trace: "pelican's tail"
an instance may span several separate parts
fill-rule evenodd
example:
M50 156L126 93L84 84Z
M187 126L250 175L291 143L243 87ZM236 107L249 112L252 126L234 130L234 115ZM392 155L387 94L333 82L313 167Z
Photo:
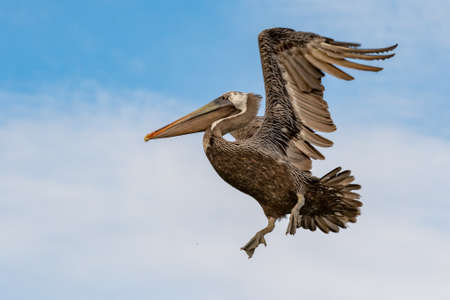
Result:
M302 227L314 231L317 227L325 233L331 232L338 232L340 228L346 228L346 223L350 222L355 223L360 213L360 209L362 202L358 201L360 195L352 191L362 188L357 184L352 184L354 178L349 170L341 171L341 167L337 167L319 179L315 178L311 183L305 195L305 204L300 211L301 219L298 223L298 227Z

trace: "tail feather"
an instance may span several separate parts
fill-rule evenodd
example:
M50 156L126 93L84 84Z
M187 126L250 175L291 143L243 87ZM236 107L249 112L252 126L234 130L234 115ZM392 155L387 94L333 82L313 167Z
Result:
M348 191L357 190L361 189L361 186L358 184L349 184L342 189L344 191Z
M359 201L360 195L353 191L361 189L360 185L352 183L355 178L351 175L351 171L347 170L341 171L342 167L337 167L319 179L315 179L309 186L305 196L306 201L300 212L302 218L298 224L298 227L302 227L309 230L314 231L317 227L325 233L334 232L338 232L340 228L347 228L346 224L349 222L355 223L360 213L360 208L363 204Z

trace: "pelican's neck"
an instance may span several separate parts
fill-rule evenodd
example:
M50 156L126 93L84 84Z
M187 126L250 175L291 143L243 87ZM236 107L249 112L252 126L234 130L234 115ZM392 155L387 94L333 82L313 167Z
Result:
M218 120L211 124L206 130L203 139L203 143L204 151L207 152L208 147L213 146L211 145L217 146L212 139L216 139L222 142L218 143L228 142L224 139L223 140L223 135L246 126L256 117L259 108L260 96L252 94L247 94L247 101L245 101L245 105L235 106L240 110L239 113Z
M259 107L260 97L256 95L252 94L245 94L245 99L242 99L234 103L235 107L239 109L239 113L218 120L212 123L211 128L212 135L217 137L221 137L226 134L230 132L241 128L246 126L256 117Z

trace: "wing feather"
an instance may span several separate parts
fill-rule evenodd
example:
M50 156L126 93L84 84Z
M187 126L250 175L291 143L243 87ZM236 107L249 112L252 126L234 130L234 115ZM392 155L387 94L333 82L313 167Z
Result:
M320 59L316 59L313 55L307 54L305 54L305 57L311 64L327 73L341 79L349 81L354 79L355 78L340 69L331 64L327 63L327 62Z
M315 133L307 127L305 126L301 131L300 136L305 140L309 142L318 146L325 147L331 147L333 144L333 142Z
M376 54L394 50L398 45L383 48L363 49L358 48L360 44L349 42L341 42L312 33L300 32L285 28L275 28L265 30L259 34L259 43L266 93L266 113L258 131L254 134L253 139L262 146L278 150L285 155L298 167L303 170L309 170L311 166L311 159L324 159L323 155L316 147L331 147L334 143L315 132L334 132L336 128L328 109L328 104L323 98L324 88L320 79L327 73L343 80L351 80L355 78L336 66L340 66L352 69L377 72L383 68L353 62L347 59L359 59L368 61L389 59L395 54ZM335 230L339 222L331 219L326 221L310 219L314 223L322 229ZM345 173L338 178L333 178L333 183L344 185L352 180L352 176ZM306 219L301 221L309 228L311 221ZM354 195L347 193L348 199L353 200ZM351 193L349 189L343 192Z
M323 47L323 48L338 52L343 52L364 53L378 53L391 51L395 49L398 45L398 44L383 48L365 49L359 49L353 48L337 45L333 45L332 43L322 42L321 41L320 46Z

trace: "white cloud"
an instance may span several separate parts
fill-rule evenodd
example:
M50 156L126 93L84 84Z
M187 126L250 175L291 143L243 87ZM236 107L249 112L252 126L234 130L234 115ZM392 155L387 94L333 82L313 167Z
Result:
M294 237L284 236L286 220L277 223L276 229L268 238L268 248L259 248L250 262L239 249L254 233L265 225L265 218L256 201L227 185L214 173L202 151L200 134L143 143L144 134L194 108L187 104L178 108L163 97L144 91L112 92L93 87L89 92L63 91L31 96L35 99L51 99L44 114L40 109L25 118L15 117L0 125L0 206L0 267L17 274L17 280L0 275L0 281L11 282L8 294L24 298L37 294L43 298L98 299L148 296L152 299L229 299L301 297L319 299L424 299L447 299L450 295L448 283L450 239L445 209L450 190L446 182L446 172L450 167L450 143L442 139L422 136L405 129L386 127L377 128L351 123L341 124L334 149L325 152L328 160L316 164L315 174L319 175L340 164L353 170L359 183L363 184L363 214L358 223L335 236L301 231ZM56 109L60 95L72 100L74 108L69 112Z

